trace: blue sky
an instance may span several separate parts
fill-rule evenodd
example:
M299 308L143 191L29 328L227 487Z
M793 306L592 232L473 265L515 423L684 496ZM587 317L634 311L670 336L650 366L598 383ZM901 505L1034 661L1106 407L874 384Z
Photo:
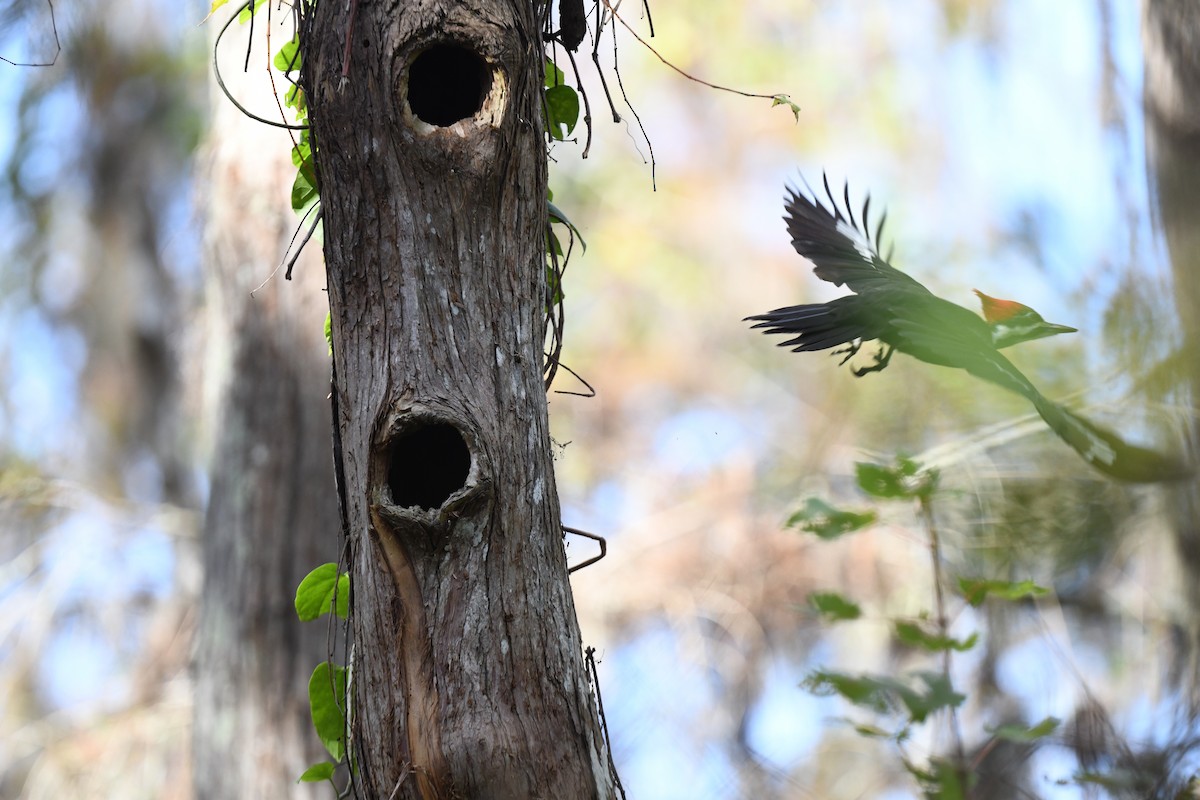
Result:
M998 34L989 47L972 38L944 44L933 2L896 2L870 4L895 22L896 71L890 83L910 105L913 127L926 133L940 169L930 172L894 160L873 133L849 131L820 153L764 148L743 178L745 191L729 224L742 238L786 245L778 219L782 183L794 177L798 161L809 175L826 168L899 207L921 205L921 210L903 210L906 267L945 288L960 288L964 305L972 286L1000 293L997 283L1052 318L1096 331L1118 270L1097 272L1096 264L1136 262L1149 271L1164 269L1149 228L1140 109L1141 64L1136 4L1110 0L1117 108L1131 124L1105 129L1098 120L1102 34L1097 2L1014 0L999 4ZM600 673L629 796L667 800L726 796L735 779L724 755L700 748L685 734L706 722L712 690L703 672L680 665L678 637L669 628L653 625L607 656ZM0 418L0 434L9 446L37 459L68 451L77 412L74 387L85 354L79 334L54 325L40 310L0 306L0 324L8 334L8 392L15 419ZM163 596L171 591L175 559L170 538L149 521L117 520L104 508L90 506L64 518L46 533L48 570L64 579L64 597L88 601L115 591ZM771 438L763 420L714 402L699 402L658 419L649 437L654 464L675 475L706 471ZM120 701L133 644L116 648L89 625L64 624L41 655L47 697L56 707L75 708ZM749 741L771 765L784 771L816 747L818 730L811 721L844 713L832 701L813 699L798 688L804 665L777 659L767 673L762 699L752 712ZM1054 652L1035 647L1008 657L1001 674L1036 713L1067 713L1069 694L1060 694L1062 666ZM568 524L604 531L622 528L647 512L628 485L614 478L600 482L588 496L564 498ZM647 115L658 141L670 141L661 181L699 149L705 132L683 126L672 95ZM859 36L864 28L853 4L831 4L824 20L830 38ZM57 180L63 167L52 139L22 169L31 182ZM67 92L46 108L48 130L76 131L80 111ZM937 258L963 245L972 250L970 277L938 265ZM18 84L0 83L0 106L13 109ZM632 147L623 128L608 138L627 155ZM1045 783L1046 797L1075 797L1076 791ZM0 156L12 147L12 131L0 125ZM1120 195L1114 190L1116 172L1133 176ZM1066 768L1049 756L1043 771L1052 776ZM1137 227L1130 232L1124 216L1127 208L1137 209ZM1084 295L1078 287L1094 278L1101 291ZM661 29L688 21L655 15ZM1015 243L1034 240L1042 251L1034 254ZM196 29L183 28L179 37L202 36ZM1031 224L1037 236L1017 236ZM181 212L177 225L195 224ZM0 224L12 215L0 206Z

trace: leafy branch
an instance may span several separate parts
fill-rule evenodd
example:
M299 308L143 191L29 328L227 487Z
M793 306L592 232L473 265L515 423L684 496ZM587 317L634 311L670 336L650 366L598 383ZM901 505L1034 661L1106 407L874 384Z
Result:
M961 638L951 635L940 537L933 508L940 474L904 457L889 465L862 463L855 465L858 489L876 500L915 502L929 547L935 607L932 617L924 612L915 619L891 619L891 635L896 646L928 653L940 663L938 671L918 670L903 676L855 674L820 668L809 674L802 685L817 696L837 696L852 705L893 721L881 724L859 723L854 727L861 736L891 740L900 751L900 762L929 799L957 800L968 796L977 763L968 763L957 711L967 698L954 688L951 677L953 655L973 650L980 640L977 632ZM786 523L827 542L872 526L879 517L875 510L855 511L839 509L819 498L810 498ZM945 712L952 742L952 758L932 758L928 764L917 764L903 749L916 728L938 712ZM1029 581L1010 582L992 579L960 578L956 586L967 604L978 607L987 599L1017 601L1049 591ZM829 625L862 619L862 606L833 590L810 593L807 606ZM998 740L1033 742L1054 734L1060 721L1048 717L1032 727L1002 726L990 731L991 741L976 757L977 762Z
M347 747L348 673L347 668L327 660L317 665L309 680L308 691L311 718L316 732L332 759L311 765L300 775L299 782L318 782L327 780L337 789L333 779L337 768L347 762ZM342 620L348 619L350 590L349 573L340 572L337 563L326 563L311 571L301 582L296 591L295 606L298 618L302 621L313 621L332 612Z

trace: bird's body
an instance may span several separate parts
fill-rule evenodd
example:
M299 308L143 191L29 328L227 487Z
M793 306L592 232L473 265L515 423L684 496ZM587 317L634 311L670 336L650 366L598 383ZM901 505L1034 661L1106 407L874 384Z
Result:
M813 262L815 274L821 279L849 289L854 293L828 302L790 306L748 318L767 333L789 335L780 345L802 353L840 347L846 362L867 342L876 340L883 344L872 365L854 369L859 376L885 368L895 350L928 363L958 369L1027 397L1048 425L1093 466L1117 478L1135 481L1167 480L1191 474L1191 470L1159 453L1127 444L1118 437L1049 400L999 350L1017 343L1076 330L1047 322L1027 306L978 293L986 319L963 307L936 296L914 279L894 267L879 252L878 243L883 227L882 217L873 234L869 222L870 200L863 205L860 222L853 217L847 190L843 211L825 181L824 188L832 206L790 189L785 218L796 251Z

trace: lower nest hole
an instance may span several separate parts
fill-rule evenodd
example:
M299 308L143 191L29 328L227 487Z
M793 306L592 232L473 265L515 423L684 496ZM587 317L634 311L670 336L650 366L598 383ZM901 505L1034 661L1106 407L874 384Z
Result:
M448 498L466 484L471 464L471 455L462 435L454 426L447 423L434 423L404 431L393 441L389 456L388 483L393 504L402 507L419 507L423 509L435 509L441 507Z

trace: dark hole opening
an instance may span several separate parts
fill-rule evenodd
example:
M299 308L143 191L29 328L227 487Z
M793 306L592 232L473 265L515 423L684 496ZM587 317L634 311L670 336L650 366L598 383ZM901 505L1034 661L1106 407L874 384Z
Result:
M409 68L408 87L408 101L411 109L417 118L432 125L445 127L472 116L479 111L490 87L491 74L485 62L476 54L461 46L449 44L438 44L420 53Z
M423 509L435 509L440 507L450 495L465 485L470 470L471 456L463 437L455 427L446 423L436 423L402 433L391 446L388 481L393 503L402 507L418 506Z

